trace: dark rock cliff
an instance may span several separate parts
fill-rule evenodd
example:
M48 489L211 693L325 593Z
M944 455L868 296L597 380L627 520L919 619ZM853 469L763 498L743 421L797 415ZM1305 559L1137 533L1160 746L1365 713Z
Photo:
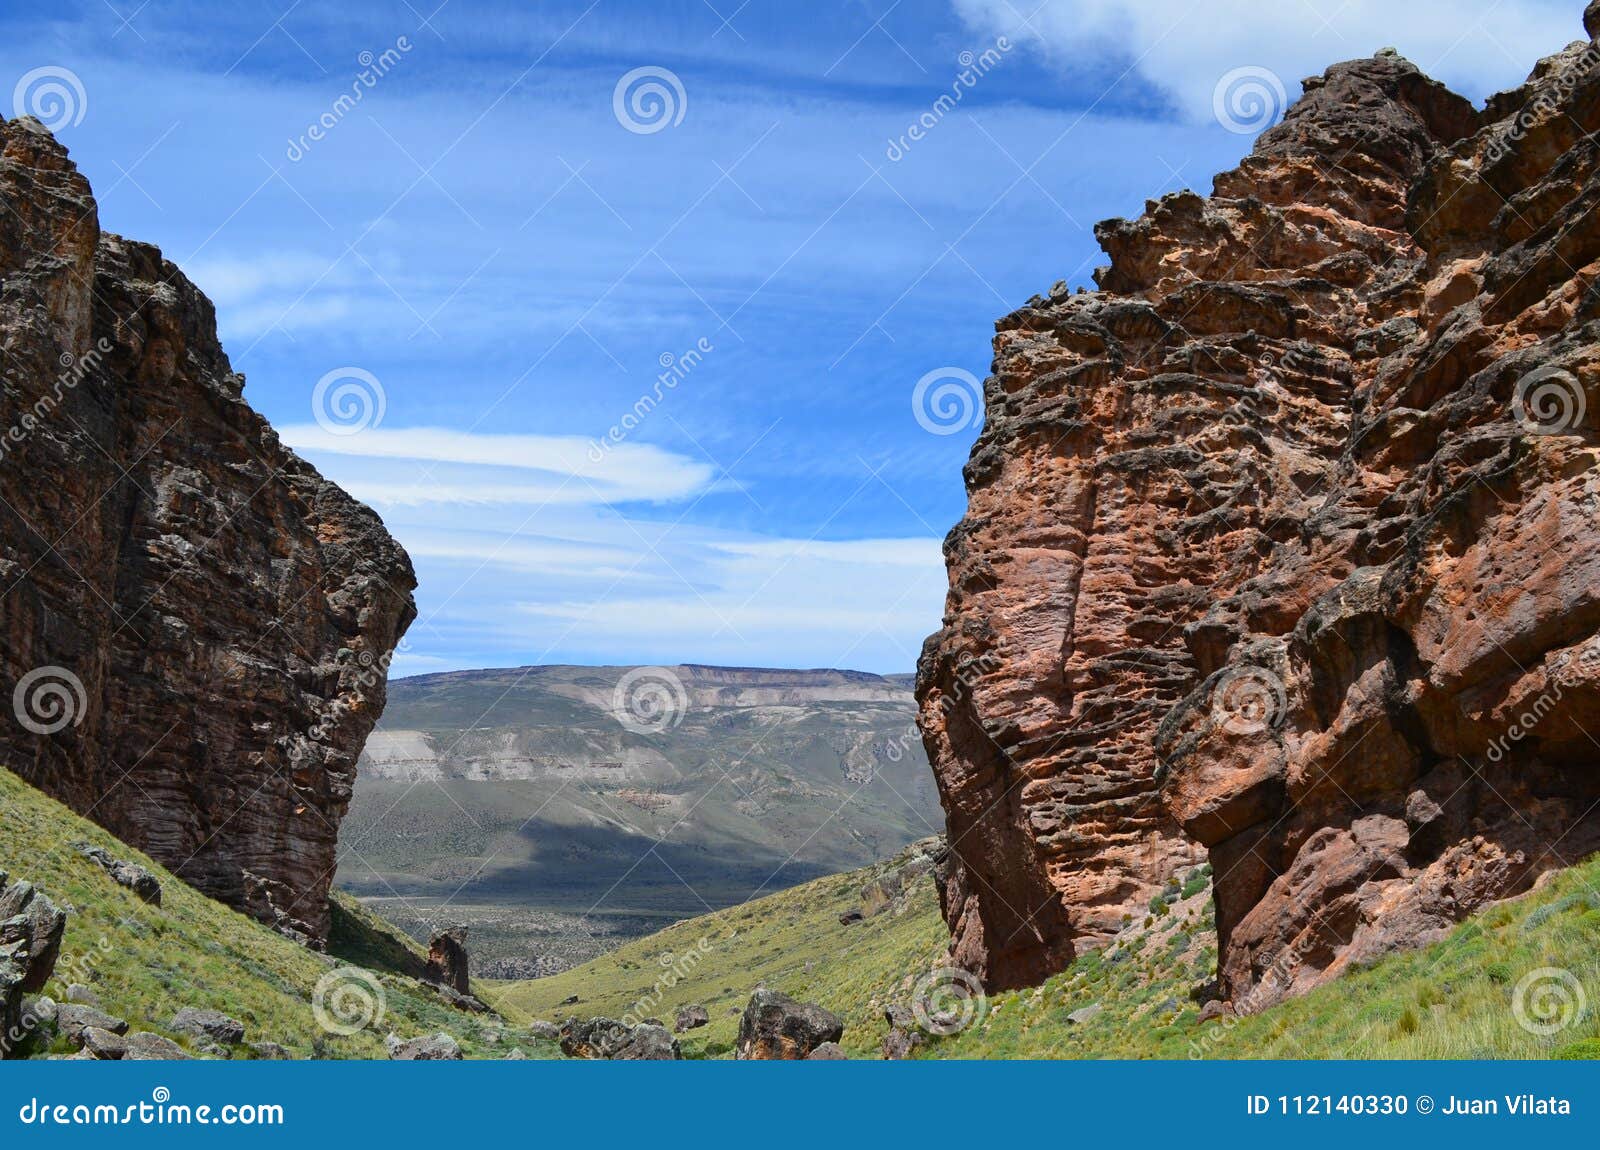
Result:
M0 673L8 704L0 724L0 763L162 862L199 889L298 937L324 938L338 826L349 802L358 754L384 703L387 659L414 615L412 565L378 518L291 453L240 396L244 384L219 345L212 305L157 249L100 231L92 191L59 144L33 120L0 122L0 335L4 380L0 401Z
M1581 41L1540 64L1527 85L1476 110L1391 53L1333 67L1206 197L1181 192L1096 232L1112 260L1092 293L1037 298L998 324L985 427L968 464L969 512L947 541L951 587L944 629L927 642L918 675L923 730L947 811L952 855L943 895L954 957L997 987L1033 981L1114 932L1201 845L1214 861L1222 991L1243 1010L1258 1009L1382 951L1426 941L1463 916L1600 847L1600 636L1600 287L1600 47Z

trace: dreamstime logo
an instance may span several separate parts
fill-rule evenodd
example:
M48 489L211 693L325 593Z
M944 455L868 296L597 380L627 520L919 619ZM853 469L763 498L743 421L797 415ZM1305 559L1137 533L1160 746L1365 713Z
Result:
M14 713L19 723L34 734L52 735L68 727L81 724L87 707L86 692L80 679L71 670L52 665L31 670L17 683L13 696Z
M950 114L958 108L967 93L975 88L980 80L1002 61L1013 45L1002 35L979 55L967 49L959 54L958 63L961 69L952 82L948 93L943 93L907 129L898 139L890 139L884 155L892 162L897 163L906 156L914 145L922 140Z
M46 66L33 69L21 77L13 91L13 112L15 116L34 116L53 132L81 124L87 111L88 98L83 83L73 71L59 66Z
M1538 435L1567 434L1583 424L1586 414L1586 399L1582 385L1570 372L1548 365L1518 380L1512 399L1512 409L1515 420L1526 432Z
M982 387L979 381L971 372L955 367L946 367L927 372L915 385L910 401L916 422L925 430L936 435L951 435L981 424L983 418Z
M326 373L316 384L312 398L312 411L316 422L324 431L337 436L351 436L379 425L386 411L386 394L380 382L371 372L356 367L342 367Z
M393 46L377 54L365 49L356 58L360 69L351 82L347 93L341 93L321 115L296 139L288 139L285 155L290 162L298 163L363 101L366 92L371 90L400 63L413 47L407 36L400 35Z
M679 77L669 69L656 66L645 66L631 70L618 80L613 93L613 112L619 124L632 133L643 135L653 134L682 123L687 109L687 93Z
M618 681L614 691L611 709L613 715L624 728L636 734L655 734L680 725L688 706L688 696L681 680L674 672L662 667L644 667L631 670Z
M1537 1036L1551 1036L1583 1018L1587 1009L1586 997L1582 984L1572 972L1563 968L1541 967L1530 971L1521 978L1514 988L1512 1000L1512 1011L1517 1023L1526 1031Z
M930 972L918 981L912 992L912 1013L919 1027L930 1034L944 1036L958 1033L983 1020L988 1010L988 1001L978 980L972 973L961 968L941 967Z
M342 1036L348 1036L381 1023L386 1011L386 992L375 974L361 968L347 965L324 974L314 987L312 1003L315 1020L326 1033Z
M1213 112L1219 124L1229 131L1238 134L1256 134L1277 123L1284 113L1288 103L1286 90L1281 79L1269 69L1258 66L1246 66L1231 70L1220 78L1213 91Z
M1262 667L1250 666L1228 672L1212 691L1212 720L1234 734L1248 734L1279 726L1282 722L1287 708L1286 694L1283 682L1274 674Z
M618 423L610 427L603 438L591 441L588 452L589 459L596 463L602 462L610 450L619 445L664 401L668 392L674 390L697 369L715 348L708 338L701 337L694 346L679 355L668 352L661 353L657 361L663 370L658 374L653 389L640 395L631 408L623 414Z

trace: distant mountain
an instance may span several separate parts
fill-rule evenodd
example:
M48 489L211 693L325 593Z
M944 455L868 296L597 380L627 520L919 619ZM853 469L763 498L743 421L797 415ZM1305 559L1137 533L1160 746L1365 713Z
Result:
M528 667L430 675L391 682L388 708L361 758L354 800L343 830L337 881L419 936L435 921L458 920L472 925L476 970L505 977L554 972L675 921L883 858L943 827L943 814L915 726L911 675L883 676L841 670L781 670L684 665L669 667Z

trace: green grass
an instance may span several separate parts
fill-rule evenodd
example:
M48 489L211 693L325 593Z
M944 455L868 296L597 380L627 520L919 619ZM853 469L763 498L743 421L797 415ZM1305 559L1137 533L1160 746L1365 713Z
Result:
M881 865L814 881L759 900L686 921L562 974L531 981L487 986L488 998L526 1016L554 1020L569 1016L656 1017L670 1025L679 1007L696 1002L708 1008L711 1024L679 1037L686 1057L726 1057L731 1053L742 1009L757 985L765 985L832 1009L847 1021L842 1045L855 1057L875 1056L883 1033L882 1006L895 1000L944 953L948 939L931 881L923 877L911 891L901 913L888 912L848 926L838 922L839 914L860 905L859 888L887 866ZM563 1005L571 994L580 997L576 1004Z
M985 1059L1026 1058L1600 1058L1600 860L1599 856L1554 877L1536 893L1487 909L1430 947L1391 956L1256 1016L1200 1024L1191 992L1215 973L1216 947L1206 867L1187 874L1158 914L1132 922L1113 945L1086 955L1039 988L991 996L981 1020L960 1033L927 1041L918 1057ZM810 883L734 909L691 920L556 977L495 987L496 998L535 1016L647 1014L671 1021L678 1007L696 1001L708 1007L713 1023L683 1039L688 1057L726 1057L737 1029L736 1012L759 983L825 1006L847 1019L844 1047L855 1057L876 1057L886 1029L882 1006L909 1002L915 981L942 964L946 937L929 879L919 881L904 913L842 927L838 913L859 905L858 890L876 868ZM1552 1035L1538 1035L1520 1026L1512 1007L1518 983L1546 967L1568 971L1582 987L1589 1009ZM649 996L675 957L690 953L704 937L710 948L685 978L652 1001ZM1087 1022L1070 1023L1069 1013L1099 1003L1102 1012Z
M553 1044L531 1042L515 1028L530 1019L596 1015L671 1018L684 1004L706 1005L712 1022L681 1038L688 1057L728 1057L737 1031L738 1014L759 984L832 1009L847 1021L843 1045L854 1057L875 1057L887 1028L882 1007L910 1001L917 981L943 964L947 938L929 878L917 880L901 909L845 926L838 915L860 907L860 888L891 864L814 881L747 904L685 921L558 976L526 982L481 984L474 989L502 1012L505 1022L456 1012L411 977L422 957L414 944L348 898L337 899L331 957L316 955L190 889L137 853L0 770L0 868L35 883L71 912L63 958L48 993L62 998L67 979L92 983L109 1011L156 1032L181 1005L220 1008L247 1023L250 1039L278 1042L303 1057L382 1057L382 1037L448 1031L473 1056L499 1057L516 1045L533 1057L553 1057ZM1190 871L1161 900L1164 913L1144 915L1104 950L1092 952L1039 988L991 996L981 1019L957 1034L927 1041L918 1056L944 1058L1597 1058L1600 1043L1600 855L1554 877L1529 896L1487 909L1427 948L1391 956L1257 1016L1200 1024L1191 991L1215 973L1215 941L1205 868ZM346 1037L326 1035L312 1016L313 987L342 960L381 971L387 1013L380 1026ZM1547 1036L1523 1028L1512 1007L1520 985L1541 967L1565 971L1582 989L1589 1009ZM70 848L83 840L151 867L164 881L163 907L147 907ZM1098 1002L1102 1011L1087 1022L1069 1023L1068 1014Z
M152 1030L192 1047L192 1042L164 1027L180 1006L218 1008L247 1024L246 1041L277 1042L299 1057L383 1058L383 1039L391 1031L405 1037L444 1030L460 1041L468 1056L500 1057L516 1043L531 1056L546 1055L500 1020L463 1014L398 970L414 969L421 956L412 943L344 897L336 901L333 955L318 955L187 887L154 862L21 781L0 768L0 869L32 882L69 914L62 955L46 994L64 1001L68 981L91 985L107 1011L128 1021L132 1030ZM311 1000L319 980L351 959L379 969L386 1010L379 1024L349 1036L329 1034L316 1022ZM72 847L84 841L147 867L163 881L162 906L147 906Z

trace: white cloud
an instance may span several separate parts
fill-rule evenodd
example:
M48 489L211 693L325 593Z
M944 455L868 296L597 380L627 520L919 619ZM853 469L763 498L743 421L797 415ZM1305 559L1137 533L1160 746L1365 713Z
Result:
M1086 56L1109 53L1122 59L1147 81L1171 95L1183 113L1198 123L1212 116L1212 96L1218 80L1232 69L1247 66L1268 67L1282 78L1291 101L1298 93L1297 81L1341 60L1369 56L1382 47L1394 46L1426 72L1477 98L1522 82L1536 58L1553 53L1581 34L1578 4L1556 0L1504 0L1469 3L1454 0L1287 0L1267 5L1256 0L1138 0L1046 0L1043 6L1006 0L952 0L958 13L972 28L986 35L1004 34L1069 68Z
M710 488L716 472L711 465L648 444L620 443L603 449L580 437L515 434L483 434L439 428L371 428L342 436L313 423L284 425L279 435L292 447L313 457L337 456L340 482L359 498L382 505L529 503L570 503L671 502L696 495ZM541 473L543 481L528 483L526 472Z

